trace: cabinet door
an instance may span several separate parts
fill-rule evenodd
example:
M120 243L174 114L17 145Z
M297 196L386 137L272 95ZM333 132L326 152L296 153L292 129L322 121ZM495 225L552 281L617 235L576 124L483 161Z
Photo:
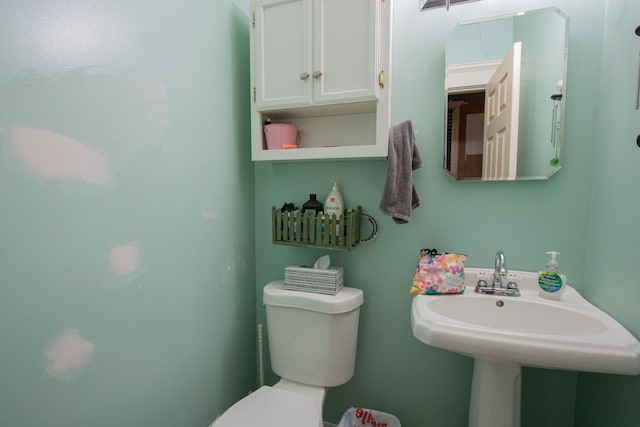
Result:
M256 0L254 10L253 49L254 53L254 93L257 110L263 110L273 107L310 105L312 101L312 31L312 0Z
M379 17L380 0L314 0L314 67L312 75L314 76L314 103L321 104L351 100L375 99L377 95L378 70L377 69L378 33L377 29Z

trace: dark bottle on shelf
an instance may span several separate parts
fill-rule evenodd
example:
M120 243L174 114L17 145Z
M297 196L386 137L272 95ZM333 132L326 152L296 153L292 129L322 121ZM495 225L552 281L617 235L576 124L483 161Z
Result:
M323 204L317 200L317 194L313 193L309 195L309 200L303 204L303 212L306 217L311 218L315 218L317 214L323 212Z

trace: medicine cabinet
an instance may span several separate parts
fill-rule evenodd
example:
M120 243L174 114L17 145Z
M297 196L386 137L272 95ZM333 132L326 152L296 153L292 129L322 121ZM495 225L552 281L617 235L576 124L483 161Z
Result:
M391 0L253 0L251 18L251 96L252 160L259 161L376 158L387 156L390 96L390 46ZM263 129L264 123L282 123L294 125L298 128L298 148L267 150Z
M482 180L487 181L548 179L562 167L563 149L564 108L566 99L568 40L568 17L555 6L459 23L449 34L446 43L445 95L444 99L445 123L443 147L444 155L443 168L454 180Z

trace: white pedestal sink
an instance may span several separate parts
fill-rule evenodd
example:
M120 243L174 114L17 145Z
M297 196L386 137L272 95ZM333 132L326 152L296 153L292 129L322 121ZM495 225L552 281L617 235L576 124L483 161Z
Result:
M473 291L478 275L493 273L488 269L465 268L466 293L459 295L417 295L412 302L411 319L414 336L426 344L475 357L469 416L469 427L519 427L520 420L521 366L629 375L640 374L640 342L619 323L583 298L576 290L568 285L561 301L546 300L537 295L536 273L511 271L511 277L517 281L522 297L511 297L478 294Z

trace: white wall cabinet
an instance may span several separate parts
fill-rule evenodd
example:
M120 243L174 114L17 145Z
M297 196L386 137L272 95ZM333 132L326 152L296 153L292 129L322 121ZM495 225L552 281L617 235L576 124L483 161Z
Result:
M252 5L251 46L252 114L252 160L289 160L386 157L389 116L390 88L388 84L390 75L391 0L253 0ZM297 125L299 131L300 147L296 149L278 150L266 150L262 125L268 117L274 123L285 123Z
M377 18L378 1L368 0L257 0L255 9L256 81L256 108L260 110L327 104L347 100L351 101L376 99L378 95L376 76Z

